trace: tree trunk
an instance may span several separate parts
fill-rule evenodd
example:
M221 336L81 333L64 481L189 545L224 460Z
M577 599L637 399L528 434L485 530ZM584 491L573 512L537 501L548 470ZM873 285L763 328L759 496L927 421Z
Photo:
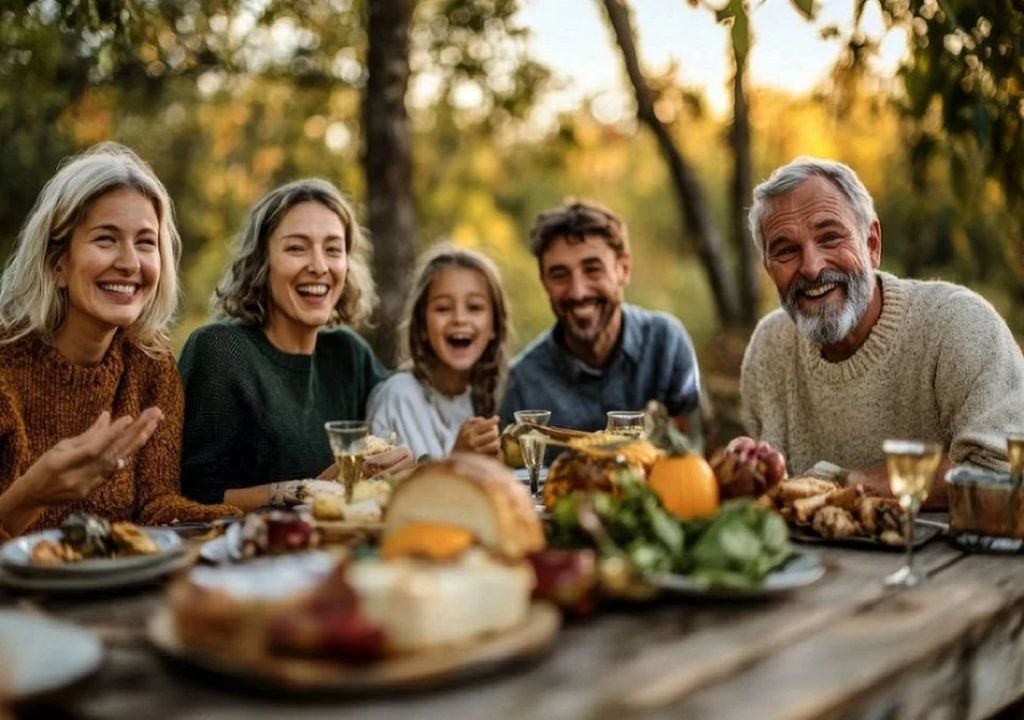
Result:
M734 164L731 188L732 196L731 201L734 239L740 266L740 318L745 325L752 326L756 322L760 303L760 253L754 245L749 229L746 210L752 199L753 190L749 112L744 84L745 62L734 47L735 73L733 80L733 122L730 135Z
M709 280L717 312L723 325L732 327L740 323L740 313L735 284L724 249L721 234L712 216L704 189L694 170L682 155L675 143L668 128L655 114L653 95L640 68L629 12L624 0L602 0L636 96L638 119L654 133L662 156L668 165L676 196L686 229L696 237L699 256Z
M368 79L363 99L364 165L369 230L374 250L373 269L380 297L371 341L380 359L389 367L397 361L398 348L396 331L401 320L409 273L415 262L416 248L416 222L412 183L411 137L405 97L409 76L409 31L415 0L368 0Z

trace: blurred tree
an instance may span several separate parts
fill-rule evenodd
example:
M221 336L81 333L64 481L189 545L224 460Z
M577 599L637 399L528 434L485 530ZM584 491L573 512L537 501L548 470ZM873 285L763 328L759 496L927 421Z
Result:
M952 183L960 206L946 222L952 225L953 242L909 245L903 259L912 270L957 255L961 262L971 261L983 273L978 279L1010 269L1010 282L1019 300L1024 301L1024 224L1021 219L1024 202L1024 6L1017 0L879 0L887 26L905 34L910 50L899 72L903 92L894 99L907 120L904 131L913 192L919 200L912 218L915 233L928 241L929 209L923 206L933 194L938 179L933 163L940 158L949 165L944 178ZM855 93L877 44L869 40L859 25L867 0L856 0L854 26L836 71L848 94ZM1003 232L986 238L976 235L994 208L1004 204L1010 212L1009 245L1002 241ZM978 254L994 257L976 262Z
M364 159L368 226L374 242L374 274L380 289L380 304L376 312L373 342L378 355L386 365L393 365L398 357L397 336L393 329L401 322L408 277L417 255L415 205L412 193L412 162L409 120L405 100L410 70L409 32L415 0L371 0L368 4L368 24L367 83L363 101Z
M399 127L391 119L405 112L406 81L392 63L406 63L405 75L431 80L437 89L420 93L419 105L456 105L468 122L495 134L506 131L528 113L548 74L525 54L524 31L514 22L519 0L265 0L149 0L143 3L113 3L108 0L34 1L0 0L0 130L6 139L0 160L0 252L5 254L36 193L61 157L102 139L119 139L136 147L151 159L181 207L203 208L203 213L182 213L189 314L206 303L195 291L209 286L227 260L226 241L241 222L245 207L270 187L301 174L322 174L358 195L366 184L370 223L378 248L377 279L384 301L376 338L387 343L396 325L415 248L415 220L410 194L388 180L403 163L408 187L411 142L397 134L377 135L378 127ZM367 141L364 174L354 178L348 168L361 138ZM393 49L375 76L368 82L372 47ZM406 44L387 44L396 12L405 25ZM381 152L390 154L388 171L377 161ZM364 98L362 121L358 109L352 98ZM402 220L400 228L381 229L394 219ZM197 122L203 108L216 109Z
M718 224L712 214L704 186L694 168L681 152L674 139L668 125L659 118L656 111L656 97L640 66L629 8L625 0L602 0L616 42L622 54L627 75L633 88L637 106L637 117L656 137L661 154L669 168L677 203L687 228L694 238L711 287L718 315L725 326L740 325L742 316L736 282L730 270L729 261Z

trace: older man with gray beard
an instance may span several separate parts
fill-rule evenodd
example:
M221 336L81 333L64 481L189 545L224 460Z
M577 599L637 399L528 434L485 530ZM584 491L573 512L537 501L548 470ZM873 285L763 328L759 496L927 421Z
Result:
M749 218L753 238L761 250L764 267L775 284L782 307L760 320L743 359L741 386L744 421L749 433L783 450L791 472L800 473L822 460L849 470L851 480L862 482L880 494L889 494L881 442L887 438L907 438L938 442L946 452L939 478L950 465L966 463L997 470L1006 470L1006 433L1024 429L1024 357L1004 321L988 302L969 289L949 283L909 280L879 270L883 237L870 195L855 173L843 163L801 157L777 170L755 190ZM939 481L933 492L932 507L945 504L945 486Z

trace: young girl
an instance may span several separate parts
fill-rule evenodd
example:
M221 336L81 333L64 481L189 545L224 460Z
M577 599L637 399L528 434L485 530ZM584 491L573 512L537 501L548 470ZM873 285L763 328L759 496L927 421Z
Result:
M506 371L507 305L497 269L489 259L476 252L458 249L446 244L432 249L422 260L406 316L406 368L376 387L369 399L367 414L373 433L384 437L393 430L412 450L414 457L443 457L455 450L499 455L497 396Z

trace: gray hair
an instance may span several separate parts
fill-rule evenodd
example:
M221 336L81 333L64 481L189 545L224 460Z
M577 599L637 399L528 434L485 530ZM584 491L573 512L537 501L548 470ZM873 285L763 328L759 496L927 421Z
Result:
M822 177L832 183L849 202L861 230L861 239L866 241L871 225L877 218L871 195L854 171L844 163L805 156L801 156L774 171L767 180L758 185L753 192L753 203L749 211L748 220L751 237L763 256L765 251L761 225L771 200L791 192L812 177Z
M269 270L268 240L292 207L305 202L318 202L334 212L340 219L344 228L347 260L347 276L343 290L331 316L331 324L345 323L356 326L370 316L377 302L376 288L369 266L369 248L351 205L333 184L325 180L313 178L295 181L276 188L259 200L251 210L234 260L215 290L212 304L215 316L236 318L246 324L262 327L268 320L270 293L268 284Z
M63 161L58 171L45 185L19 234L16 245L0 278L0 342L10 342L36 332L50 341L67 316L68 293L58 287L55 269L69 249L73 232L93 202L107 193L124 188L136 190L152 202L158 218L158 249L161 261L160 275L156 288L138 318L124 332L148 354L167 352L169 326L177 310L179 288L177 272L181 243L174 221L172 204L167 191L148 164L129 148L114 142L104 142Z

